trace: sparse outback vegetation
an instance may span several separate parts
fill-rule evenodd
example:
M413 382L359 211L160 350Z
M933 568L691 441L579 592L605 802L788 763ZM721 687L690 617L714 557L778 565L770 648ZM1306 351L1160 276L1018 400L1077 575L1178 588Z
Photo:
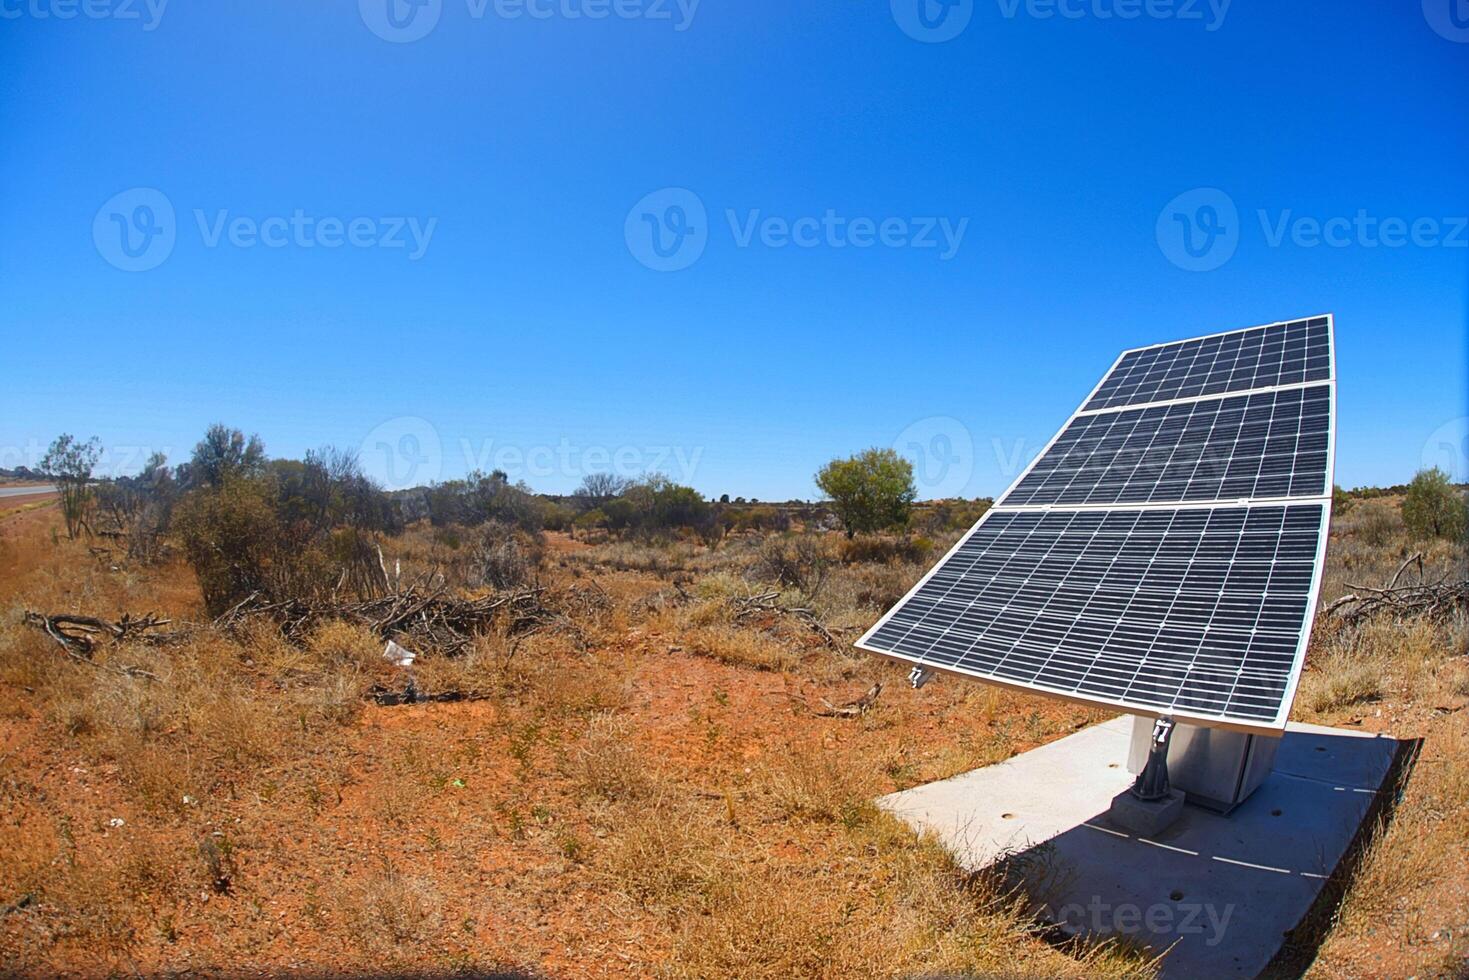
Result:
M521 969L551 976L810 977L894 976L1143 977L1155 973L1147 955L1117 945L1051 945L1007 886L961 872L939 848L878 811L876 795L1008 758L1104 717L1101 712L952 681L910 691L897 668L868 658L849 646L984 509L985 501L914 505L902 534L866 530L848 540L811 508L715 503L661 480L590 485L584 497L547 501L493 474L391 498L357 480L348 461L324 452L302 462L270 460L258 442L221 427L189 462L140 490L164 544L147 560L95 560L87 536L66 540L56 504L0 519L0 742L0 955L9 973L223 971L246 961L270 971ZM1456 925L1469 918L1466 622L1461 611L1448 616L1342 624L1322 612L1296 708L1298 718L1426 739L1399 809L1372 846L1313 970L1322 977L1447 972L1469 951ZM1407 576L1463 576L1463 551L1455 540L1415 540L1391 494L1337 510L1322 607L1357 583L1384 584L1421 551ZM431 628L409 636L355 610L413 589L467 603L519 597L446 645ZM75 657L23 619L26 611L165 616L171 622ZM814 708L855 698L878 680L886 686L870 710L854 718L823 717ZM566 531L544 529L548 504L591 517ZM389 636L412 650L411 667L382 655ZM722 507L772 511L727 523ZM246 616L237 603L257 592L270 601Z

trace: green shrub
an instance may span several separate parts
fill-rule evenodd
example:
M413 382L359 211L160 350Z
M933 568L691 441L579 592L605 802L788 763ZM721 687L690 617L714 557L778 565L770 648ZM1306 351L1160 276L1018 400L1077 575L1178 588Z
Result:
M271 502L270 488L263 480L242 477L227 479L219 485L203 487L188 494L176 509L173 526L186 556L195 571L208 612L216 616L254 592L269 590L268 576L274 561L279 528Z
M1418 473L1408 487L1402 506L1402 516L1407 529L1414 537L1425 539L1437 537L1452 540L1464 539L1466 527L1466 504L1462 493L1451 484L1446 473L1435 467Z
M849 458L831 461L816 474L815 483L830 498L832 508L842 523L849 539L858 533L868 533L892 527L901 527L907 523L916 494L911 463L891 449L873 448Z

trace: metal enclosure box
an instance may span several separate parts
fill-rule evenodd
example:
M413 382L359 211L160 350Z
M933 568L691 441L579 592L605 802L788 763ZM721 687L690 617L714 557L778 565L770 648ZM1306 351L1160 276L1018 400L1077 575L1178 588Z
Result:
M1171 786L1186 793L1187 801L1226 814L1247 798L1271 772L1280 738L1183 723L1178 723L1170 736L1167 760ZM1134 716L1128 761L1128 772L1139 773L1148 758L1154 719Z

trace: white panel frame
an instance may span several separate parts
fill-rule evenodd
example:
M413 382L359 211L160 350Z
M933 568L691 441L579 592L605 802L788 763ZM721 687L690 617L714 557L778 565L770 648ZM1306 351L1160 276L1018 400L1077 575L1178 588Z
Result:
M1284 732L1300 679L1318 605L1331 518L1336 452L1336 365L1334 313L1329 312L1123 350L1078 407L980 519L939 559L917 583L853 644L858 648L885 658L933 671L1010 689L1090 705L1117 709L1147 717L1165 716L1195 724L1276 736ZM1271 507L1320 504L1322 516L1302 632L1277 715L1270 722L1182 709L1177 710L1050 687L1001 679L988 674L926 662L923 658L875 648L870 639L934 576L995 513L1167 510ZM1325 385L1329 389L1328 450L1324 496L1281 497L1207 501L1058 505L1007 505L1002 502L1023 481L1077 417L1177 403ZM1087 410L1086 406L1127 354L1138 351L1321 318L1327 319L1329 367L1326 380L1299 383Z

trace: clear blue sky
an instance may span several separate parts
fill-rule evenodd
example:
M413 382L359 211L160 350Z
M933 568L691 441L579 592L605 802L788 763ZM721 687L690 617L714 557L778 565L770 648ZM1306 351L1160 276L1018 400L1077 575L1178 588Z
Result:
M1405 481L1429 457L1462 464L1466 391L1469 39L1442 2L1178 2L993 0L808 3L648 0L534 0L535 18L521 0L393 0L221 3L83 0L0 0L0 228L0 322L6 366L0 404L0 467L17 465L61 431L98 436L121 469L145 446L182 458L212 420L259 433L274 456L325 444L363 448L368 467L394 480L456 477L476 462L502 466L544 491L567 491L588 468L656 466L714 496L809 497L821 462L875 444L930 450L924 491L992 495L1049 439L1122 348L1326 311L1336 312L1340 411L1337 482L1347 486ZM796 223L802 244L787 244L773 217ZM1315 240L1309 223L1333 220L1331 245Z

